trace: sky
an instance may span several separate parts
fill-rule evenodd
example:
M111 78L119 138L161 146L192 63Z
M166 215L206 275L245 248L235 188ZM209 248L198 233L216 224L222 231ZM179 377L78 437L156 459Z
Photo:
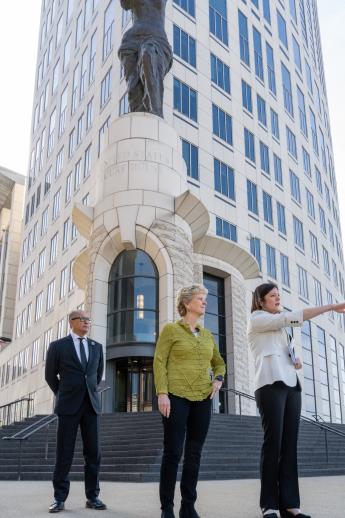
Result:
M33 94L40 15L41 0L19 0L13 1L3 0L0 9L0 68L1 72L0 93L0 165L23 174L27 173L29 152ZM345 72L344 61L345 39L345 0L318 0L319 18L331 125L342 227L345 233L345 149L344 126L345 114Z

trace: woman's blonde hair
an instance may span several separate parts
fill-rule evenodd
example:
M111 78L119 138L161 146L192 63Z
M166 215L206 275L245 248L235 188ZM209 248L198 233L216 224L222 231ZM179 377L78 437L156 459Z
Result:
M176 307L179 314L182 317L186 315L187 311L185 304L190 302L195 295L199 293L203 293L207 296L208 291L206 287L201 284L193 284L193 285L181 288L177 294Z

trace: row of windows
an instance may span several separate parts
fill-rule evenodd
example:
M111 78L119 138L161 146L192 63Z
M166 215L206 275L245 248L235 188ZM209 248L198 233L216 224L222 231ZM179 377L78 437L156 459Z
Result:
M44 312L48 312L52 310L55 303L57 283L55 277L47 285L46 294L43 289L37 295L34 303L30 302L16 317L15 335L16 338L22 336L26 331L30 329L33 322L35 323L39 321L43 315ZM73 263L73 259L69 264L62 269L60 273L59 294L59 300L61 300L68 294L72 292L75 287L72 273ZM43 264L39 262L39 268Z
M309 287L311 283L309 280L310 274L301 266L296 263L297 291L303 300L311 300L317 305L322 305L326 303L330 304L335 302L331 293L327 288L324 288L326 292L326 297L323 296L323 291L321 283L317 278L313 277L313 294L312 296ZM265 244L266 262L266 271L268 276L275 280L278 280L277 250L269 244ZM291 287L289 260L288 256L280 252L279 254L280 272L280 280L283 285L289 288ZM262 256L260 239L256 237L251 237L250 244L250 252L256 259L262 270ZM345 330L345 318L343 314L338 317L338 324ZM332 312L331 317L334 321L334 315ZM344 279L342 282L344 290Z
M45 331L41 341L41 337L36 338L30 346L28 346L13 357L5 364L0 367L0 388L26 374L31 369L36 367L40 362L45 361L48 348L53 339L53 328L50 328ZM58 321L56 332L56 339L61 338L67 334L68 315ZM83 304L81 304L77 309L83 309Z

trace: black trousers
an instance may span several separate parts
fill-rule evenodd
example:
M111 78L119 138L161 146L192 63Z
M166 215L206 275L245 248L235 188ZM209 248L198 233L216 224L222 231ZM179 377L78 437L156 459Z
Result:
M178 397L170 394L171 409L169 418L163 417L164 435L164 447L160 475L160 494L161 508L163 509L174 504L174 495L179 461L182 455L183 447L185 441L183 466L181 482L180 486L181 490L182 502L186 504L192 504L196 501L197 495L196 489L198 478L202 448L207 435L211 416L211 407L212 401L208 398L202 401L190 401L184 398Z
M56 462L53 476L54 498L59 501L65 501L69 493L70 483L68 477L73 459L78 426L80 427L83 444L83 454L85 462L84 469L85 479L85 493L87 498L96 498L99 494L99 474L101 455L100 457L99 434L99 417L95 412L90 402L89 396L87 394L81 407L77 413L73 415L58 415Z
M300 508L297 461L297 444L301 407L301 390L299 384L294 387L290 387L279 381L271 385L266 385L255 392L256 402L260 413L264 435L264 440L261 453L261 484L260 505L262 509Z

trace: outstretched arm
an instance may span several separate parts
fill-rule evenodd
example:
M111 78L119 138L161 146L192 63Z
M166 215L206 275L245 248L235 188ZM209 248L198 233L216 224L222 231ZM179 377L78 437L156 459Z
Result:
M334 311L338 313L345 313L345 302L341 302L343 303L335 304L331 304L323 306L308 308L304 309L303 312L303 319L305 320L309 320L327 312Z
M133 9L132 8L132 0L120 0L121 4L121 7L125 10Z

